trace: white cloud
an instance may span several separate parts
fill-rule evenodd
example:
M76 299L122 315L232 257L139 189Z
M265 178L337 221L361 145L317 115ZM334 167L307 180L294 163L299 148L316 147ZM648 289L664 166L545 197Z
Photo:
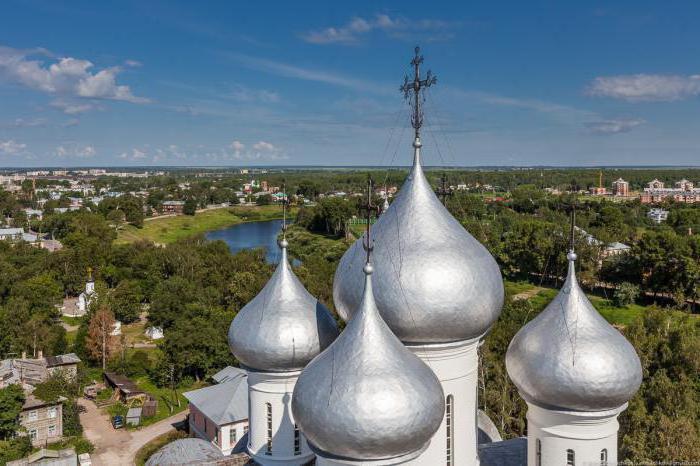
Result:
M60 110L69 115L75 115L83 113L91 110L95 108L95 107L92 103L84 101L69 101L62 99L55 99L50 104L51 106Z
M319 82L377 94L386 94L388 88L374 83L346 76L320 70L314 70L265 59L257 58L239 54L231 53L224 54L242 63L250 68L263 71L284 77L288 77L308 81Z
M128 59L123 63L127 66L134 67L141 67L142 65L143 64L139 61L130 59Z
M47 94L83 98L108 100L125 101L133 103L148 103L148 99L134 96L129 86L117 84L116 80L117 74L121 71L119 67L112 67L93 72L94 64L87 60L65 57L47 66L42 61L29 59L37 54L37 50L29 51L0 46L0 78Z
M89 158L94 157L97 153L96 149L91 145L71 143L67 143L58 146L54 152L55 155L62 158Z
M587 95L613 98L632 102L655 101L676 101L700 95L700 75L683 76L679 75L661 75L637 74L635 75L623 75L595 78L586 90Z
M278 151L278 148L276 147L271 143L264 141L259 141L259 142L253 145L253 149L257 151L264 152L274 152Z
M46 124L46 118L31 118L27 119L23 118L17 118L10 123L6 124L0 124L0 128L25 128L45 126Z
M121 157L119 158L136 161L146 159L147 155L146 151L134 148L129 152L124 152L118 156Z
M401 17L393 18L386 14L377 14L372 18L367 19L360 17L354 17L347 23L341 26L325 28L321 30L311 31L302 35L302 39L313 44L340 44L349 45L358 43L362 37L373 31L381 31L396 39L407 39L428 33L430 34L422 39L429 41L445 40L453 36L452 31L457 25L457 23L431 19L417 20L411 20Z
M595 134L612 134L625 133L647 122L642 119L610 119L608 120L595 121L587 122L584 124L588 131Z
M240 156L242 152L245 148L245 144L244 144L237 140L234 140L230 145L229 147L233 150L235 156Z
M0 140L0 154L9 155L13 155L21 153L26 149L27 145L23 143L19 143L13 140Z
M272 103L276 103L280 100L279 96L276 92L263 89L251 89L238 84L230 95L231 99L241 102L253 102Z

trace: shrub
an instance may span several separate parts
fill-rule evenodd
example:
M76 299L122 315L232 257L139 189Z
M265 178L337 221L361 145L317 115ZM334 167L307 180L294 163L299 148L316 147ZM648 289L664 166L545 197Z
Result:
M614 293L613 298L613 302L616 306L620 306L620 307L629 305L635 302L640 292L639 287L635 285L628 282L622 282L617 288Z

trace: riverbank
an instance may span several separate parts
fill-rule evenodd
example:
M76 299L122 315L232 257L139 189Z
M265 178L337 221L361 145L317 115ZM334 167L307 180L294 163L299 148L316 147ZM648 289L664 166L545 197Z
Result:
M246 222L282 219L281 207L274 205L268 206L236 206L205 210L197 212L195 216L181 215L156 218L144 223L142 229L130 225L119 231L115 244L122 244L146 240L161 244L170 243L196 235ZM297 209L292 208L289 215L292 219L296 214Z

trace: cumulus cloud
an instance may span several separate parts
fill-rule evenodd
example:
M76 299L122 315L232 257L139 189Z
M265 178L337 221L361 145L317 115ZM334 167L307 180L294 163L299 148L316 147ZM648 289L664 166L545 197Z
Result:
M72 143L67 143L58 146L54 152L55 155L62 158L89 158L94 157L97 153L96 149L91 145Z
M123 63L127 66L134 67L141 67L142 65L143 64L139 61L130 59L128 59Z
M87 60L68 57L59 58L53 63L47 65L42 61L31 58L39 54L47 55L44 50L20 50L0 45L0 79L15 83L25 87L52 95L90 99L123 101L140 104L150 102L146 98L135 96L129 86L118 84L116 80L121 69L117 67L112 67L99 70L95 70L94 64Z
M140 149L134 148L130 151L124 152L118 156L123 159L137 161L145 159L147 155L146 151Z
M587 122L584 124L588 131L595 134L612 134L625 133L647 122L642 119L610 119L608 120L595 121Z
M95 107L92 103L84 101L69 101L61 99L55 99L50 104L51 106L60 110L66 114L71 115L77 115L91 110L95 108Z
M274 152L278 151L278 148L271 143L264 141L259 141L253 145L253 149L257 151L264 152Z
M25 151L27 145L23 143L19 143L13 140L0 140L0 154L9 155L13 155L21 153Z
M686 99L700 94L700 75L683 76L679 75L663 75L638 74L634 75L624 75L595 78L586 90L587 94L593 96L608 97L633 102L656 101L674 101Z
M234 153L235 156L240 156L242 152L245 148L245 144L244 144L237 140L234 140L229 146Z
M401 17L391 17L386 14L377 14L372 18L355 17L342 26L328 27L324 29L308 32L302 35L302 39L313 44L340 44L349 45L358 43L361 38L372 31L381 31L396 39L407 39L419 35L429 33L424 39L428 41L433 41L449 39L453 36L452 31L457 23L431 19L412 20Z

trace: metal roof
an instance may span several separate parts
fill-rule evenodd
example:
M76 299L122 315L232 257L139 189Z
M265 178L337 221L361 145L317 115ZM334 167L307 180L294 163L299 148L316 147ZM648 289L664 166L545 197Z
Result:
M479 445L479 460L481 466L527 466L527 439L523 437L497 442L483 444Z
M247 376L243 377L236 377L226 382L196 390L187 392L183 394L189 401L192 404L209 419L218 425L222 425L242 421L248 419L248 387Z

